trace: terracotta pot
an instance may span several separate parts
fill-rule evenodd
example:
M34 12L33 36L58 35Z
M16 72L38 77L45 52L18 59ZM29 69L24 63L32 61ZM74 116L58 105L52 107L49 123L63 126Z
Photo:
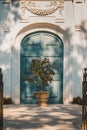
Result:
M36 92L34 93L35 97L36 98L38 102L38 106L43 106L44 107L49 106L47 104L49 96L49 92L48 92L42 91L44 92Z

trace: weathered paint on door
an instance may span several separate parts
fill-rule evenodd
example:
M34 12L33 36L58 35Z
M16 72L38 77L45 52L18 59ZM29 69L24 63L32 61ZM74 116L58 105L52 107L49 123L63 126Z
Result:
M42 57L46 57L50 59L50 61L56 65L56 74L54 78L54 79L50 85L50 87L48 87L44 88L48 91L50 91L50 97L48 103L50 104L54 104L63 103L63 44L60 38L57 36L51 33L47 32L39 31L41 32L35 32L28 35L22 40L21 47L20 64L20 69L21 67L20 74L20 99L21 103L25 103L32 104L36 103L36 99L34 97L34 92L36 89L35 85L31 83L27 83L29 82L23 80L24 75L31 75L31 73L29 71L29 66L32 59L36 59Z

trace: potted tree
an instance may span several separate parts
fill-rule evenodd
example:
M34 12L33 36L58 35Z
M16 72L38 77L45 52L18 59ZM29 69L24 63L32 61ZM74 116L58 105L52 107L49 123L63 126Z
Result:
M48 85L52 82L53 78L54 74L55 76L55 70L54 72L55 68L54 65L52 65L48 58L41 58L39 59L34 59L32 60L30 65L29 70L32 74L32 76L30 77L26 77L25 75L24 79L29 82L33 82L31 83L37 84L38 82L40 89L39 87L40 91L38 92L39 91L34 92L34 94L38 102L38 105L41 106L47 106L47 102L49 97L49 92L44 90L46 88L44 87L50 86ZM38 87L36 84L37 89L38 89Z

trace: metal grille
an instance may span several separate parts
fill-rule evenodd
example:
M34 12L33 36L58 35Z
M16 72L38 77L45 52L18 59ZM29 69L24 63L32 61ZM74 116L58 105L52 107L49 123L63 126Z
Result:
M85 68L84 71L83 76L82 89L83 102L82 105L82 130L87 130L87 68Z
M0 130L3 130L3 77L2 72L0 67Z

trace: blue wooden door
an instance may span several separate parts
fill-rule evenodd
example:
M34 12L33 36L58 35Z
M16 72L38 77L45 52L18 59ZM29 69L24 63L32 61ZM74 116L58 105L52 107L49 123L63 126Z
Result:
M52 33L46 32L41 31L39 32L32 33L28 35L22 40L21 47L20 64L20 95L20 99L21 103L24 103L33 104L37 103L36 99L34 97L34 91L36 91L36 86L33 84L23 80L24 75L26 75L28 76L32 74L29 71L29 66L32 59L36 59L38 58L45 57L49 58L51 62L55 64L56 68L56 74L54 78L54 79L50 85L50 87L45 87L45 90L50 92L50 97L48 103L50 104L54 104L63 103L63 44L60 38Z

